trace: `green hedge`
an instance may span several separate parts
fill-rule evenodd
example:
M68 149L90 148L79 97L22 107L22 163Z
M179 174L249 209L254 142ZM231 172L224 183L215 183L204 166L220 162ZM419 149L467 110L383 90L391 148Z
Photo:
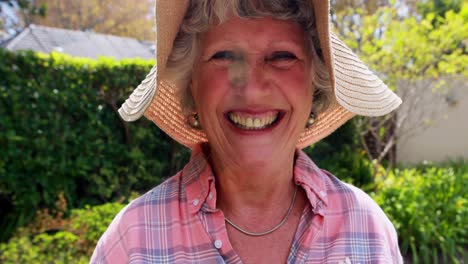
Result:
M320 168L324 169L331 172L336 176L342 180L355 185L366 190L371 190L373 187L373 167L362 148L359 146L355 125L352 120L342 126L336 131L316 144L306 148L304 150Z
M107 58L96 60L69 57L61 54L43 55L30 52L13 53L0 49L0 208L0 241L7 239L15 228L29 222L39 208L52 207L59 193L63 192L69 202L71 208L80 207L86 204L99 204L128 194L131 190L144 191L159 183L163 176L168 176L186 160L186 153L155 126L145 119L133 124L124 124L116 113L117 108L148 73L154 62L135 59L118 61Z
M394 224L398 232L402 252L415 263L458 263L466 257L466 251L468 244L468 164L464 162L458 162L439 167L432 165L409 169L394 169L383 182L378 183L376 192L373 197L386 213Z

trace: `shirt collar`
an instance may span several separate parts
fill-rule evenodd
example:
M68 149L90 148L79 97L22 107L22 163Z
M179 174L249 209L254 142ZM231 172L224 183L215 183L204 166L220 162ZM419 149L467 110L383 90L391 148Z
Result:
M184 168L182 172L182 178L184 179L182 183L182 188L185 187L188 206L191 213L196 213L204 206L211 210L216 210L216 201L215 178L210 166L202 149L202 144L199 144L192 149L192 154L189 162Z
M201 209L208 211L216 211L216 200L215 177L200 144L193 148L190 160L182 171L182 183L185 190L190 213L196 214ZM329 177L323 171L319 169L311 159L301 150L297 150L294 167L294 177L295 183L301 186L305 191L309 201L313 209L314 213L324 215L328 201L327 196L326 181L325 177Z
M309 201L312 207L314 212L318 214L325 215L325 209L328 204L327 186L325 184L328 180L328 175L321 170L302 150L297 150L296 155L294 167L294 179L296 183L302 186L306 193Z

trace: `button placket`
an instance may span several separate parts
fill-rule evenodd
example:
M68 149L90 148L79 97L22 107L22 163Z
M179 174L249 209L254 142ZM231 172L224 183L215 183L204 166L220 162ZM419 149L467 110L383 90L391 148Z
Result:
M216 239L214 243L214 245L217 249L221 249L222 245L222 241L220 239Z

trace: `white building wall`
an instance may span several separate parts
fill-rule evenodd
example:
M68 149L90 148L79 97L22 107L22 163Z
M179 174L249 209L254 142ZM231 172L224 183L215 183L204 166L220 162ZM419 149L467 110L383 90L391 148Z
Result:
M403 132L397 143L397 161L406 164L412 164L419 163L423 161L441 162L453 159L463 159L468 160L468 90L467 79L454 82L449 85L452 87L449 92L443 95L438 95L430 92L430 89L426 89L427 93L412 95L420 98L421 106L409 112L415 117L400 129ZM426 118L419 112L423 109L422 114L434 112L431 118L431 125L424 128L411 127L411 125L417 123L417 119ZM414 100L403 98L403 101L413 102Z

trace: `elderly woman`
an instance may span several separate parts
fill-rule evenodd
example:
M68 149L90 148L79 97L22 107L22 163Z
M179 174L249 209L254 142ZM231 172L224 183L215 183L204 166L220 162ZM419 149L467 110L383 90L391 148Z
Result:
M143 114L173 138L192 150L192 157L182 171L134 201L119 213L99 242L92 258L92 263L374 263L402 263L394 228L380 208L362 191L339 180L328 172L321 170L300 150L328 135L354 115L383 115L395 109L401 102L329 29L329 2L321 0L157 0L157 65L120 109L121 116L128 121L135 120Z

